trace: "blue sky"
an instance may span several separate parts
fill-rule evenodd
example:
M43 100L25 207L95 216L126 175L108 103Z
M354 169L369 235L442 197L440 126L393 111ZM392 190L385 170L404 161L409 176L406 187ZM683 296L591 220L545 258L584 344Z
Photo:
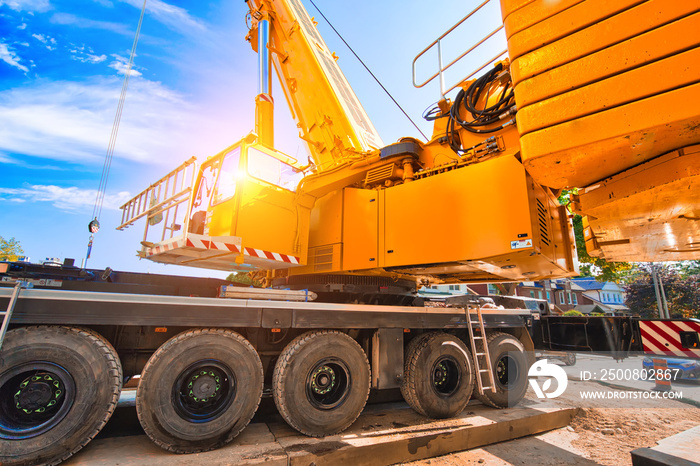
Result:
M0 225L0 237L15 237L34 262L47 257L74 257L78 265L84 256L89 235L87 231L126 67L142 4L141 0L0 0ZM141 224L123 232L113 230L121 218L119 205L191 156L196 155L200 161L239 140L253 128L256 85L256 57L244 39L247 29L244 18L248 8L242 0L218 1L148 1L114 154L101 222L88 266L123 270L217 276L222 273L155 264L135 257L142 234ZM349 2L315 0L324 13L427 135L432 127L419 116L439 95L436 84L417 90L411 84L411 63L416 54L469 11L473 2L447 0L431 4L416 0L379 2L363 0ZM319 29L331 50L338 52L340 65L386 144L405 136L419 136L417 132L349 52L308 1L302 0L312 16L319 20ZM276 140L278 148L294 156L307 150L299 140L278 85L272 86L276 101ZM485 34L499 20L495 10L478 19L476 36ZM457 39L444 46L449 59L467 47ZM466 29L455 38L468 34Z

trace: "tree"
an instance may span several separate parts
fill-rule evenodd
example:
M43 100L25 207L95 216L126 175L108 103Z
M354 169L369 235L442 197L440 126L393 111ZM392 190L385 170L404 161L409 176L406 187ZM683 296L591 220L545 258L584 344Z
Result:
M586 249L582 225L583 219L581 215L575 214L573 220L574 233L575 237L578 258L580 265L580 275L586 277L592 277L599 281L605 281L620 282L635 268L632 264L625 262L612 262L601 258L590 256ZM559 202L563 205L569 204L570 200L570 195L577 193L575 188L570 190L564 190L559 197Z
M636 271L632 274L623 286L626 296L626 304L632 312L646 318L654 318L659 317L656 295L653 284L652 273L656 273L662 282L668 305L669 312L673 318L688 317L700 318L700 275L684 273L683 264L660 264L652 263L638 266Z
M13 237L6 241L1 235L0 238L0 260L7 261L16 261L18 257L24 254L24 252L20 245L19 241L18 241Z

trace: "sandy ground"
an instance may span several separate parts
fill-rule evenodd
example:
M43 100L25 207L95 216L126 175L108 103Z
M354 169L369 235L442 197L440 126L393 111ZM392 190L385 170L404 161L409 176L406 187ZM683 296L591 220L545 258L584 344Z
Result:
M477 464L491 466L524 465L537 465L550 466L566 464L619 466L632 464L630 451L642 447L654 447L657 441L694 427L700 424L700 409L678 401L660 400L647 400L636 402L626 402L624 408L611 407L612 403L603 404L599 407L583 407L570 426L534 436L492 445L482 448L410 463L411 466L448 466ZM591 382L571 382L571 387L556 403L572 406L580 406L580 401L573 393L577 393L572 388L590 390L609 391L614 390ZM529 392L522 406L544 405Z

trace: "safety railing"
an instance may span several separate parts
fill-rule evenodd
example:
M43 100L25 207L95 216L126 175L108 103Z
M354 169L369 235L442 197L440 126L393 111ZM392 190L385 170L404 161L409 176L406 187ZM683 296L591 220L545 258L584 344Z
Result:
M442 43L444 39L479 11L492 0L485 0L479 5L429 45L415 57L412 63L412 75L414 88L422 88L439 76L440 92L443 97L462 83L475 75L488 66L507 54L507 49L503 50L465 77L459 80L446 90L444 79L446 71L450 68L486 42L504 28L502 24L484 37L456 58L446 65L443 65L442 47ZM435 47L437 47L438 65L438 71L433 74L427 79L421 83L416 83L416 64L419 58Z
M154 183L120 207L122 214L121 223L116 230L123 230L131 226L138 220L145 217L146 223L143 240L144 243L148 242L149 226L154 226L162 222L163 226L159 241L172 238L180 231L187 231L188 215L188 204L196 174L196 158L192 157L174 170ZM181 206L184 202L185 206Z

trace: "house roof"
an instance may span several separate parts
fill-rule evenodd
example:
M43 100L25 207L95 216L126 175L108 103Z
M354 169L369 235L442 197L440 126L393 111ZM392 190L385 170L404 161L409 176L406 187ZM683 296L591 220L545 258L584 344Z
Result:
M573 309L580 312L584 314L589 314L593 312L596 312L603 313L605 310L598 305L596 304L590 304L586 305L578 305Z
M593 278L584 277L580 278L575 278L571 280L585 290L601 290L605 284L605 282L600 282Z

